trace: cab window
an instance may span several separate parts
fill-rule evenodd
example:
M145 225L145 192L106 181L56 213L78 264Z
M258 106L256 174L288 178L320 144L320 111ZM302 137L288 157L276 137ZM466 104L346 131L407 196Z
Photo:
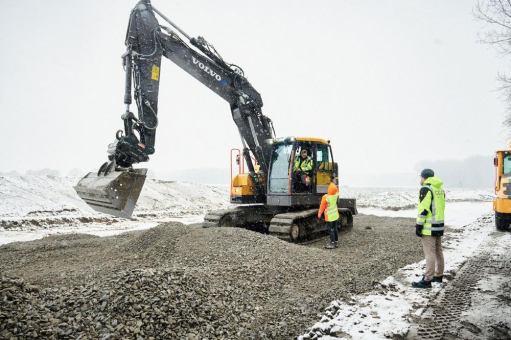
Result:
M509 175L511 174L511 154L508 154L504 156L503 163L504 167L503 172L504 174Z
M270 192L277 193L284 193L288 191L289 165L293 148L293 144L281 144L277 145L273 152L272 165L270 176L270 181L269 186Z
M320 144L317 145L316 160L316 168L319 170L328 171L332 170L332 163L329 157L329 149L328 145Z

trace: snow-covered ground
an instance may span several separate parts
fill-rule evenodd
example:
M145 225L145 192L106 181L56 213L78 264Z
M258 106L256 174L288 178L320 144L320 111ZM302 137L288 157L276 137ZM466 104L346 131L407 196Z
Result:
M80 178L41 176L2 176L0 180L0 245L12 242L38 239L48 235L68 233L84 233L107 236L127 231L151 228L162 222L171 221L179 221L187 224L201 222L208 211L230 207L228 187L147 179L131 221L120 219L96 212L80 199L73 188Z
M80 178L75 177L31 176L0 176L0 244L38 239L48 235L78 232L106 236L132 230L148 229L166 221L179 221L187 224L201 222L208 211L230 207L228 186L218 186L147 179L135 210L132 222L95 212L79 198L73 188ZM341 197L356 198L359 212L381 216L393 216L414 217L418 188L349 188L341 187ZM447 191L447 221L466 224L491 208L492 191L488 190L459 189Z
M353 296L351 302L332 301L320 320L310 328L308 332L299 337L300 340L315 338L327 340L336 339L377 339L400 338L408 335L413 319L421 316L425 307L430 300L435 298L441 289L441 285L436 283L431 291L412 288L410 283L420 280L424 272L425 260L411 264L400 269L396 274L375 285L374 290L366 294ZM457 192L458 197L464 197L464 202L447 203L446 208L446 223L449 228L443 241L444 255L446 261L444 282L448 282L466 261L489 236L495 229L491 202L476 202L480 199L485 200L488 196L483 192L475 191ZM385 210L380 208L360 208L360 212L393 217L416 217L416 211L411 209L394 211L390 209ZM507 249L510 247L508 235L504 235L501 242L508 242ZM388 192L381 196L392 197Z

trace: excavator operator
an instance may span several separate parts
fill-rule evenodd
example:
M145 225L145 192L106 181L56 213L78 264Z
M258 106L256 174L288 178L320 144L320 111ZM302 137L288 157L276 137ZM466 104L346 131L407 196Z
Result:
M293 167L294 185L294 192L303 192L308 191L310 185L313 166L313 162L312 158L308 154L307 149L302 148L300 152L300 156L296 159Z

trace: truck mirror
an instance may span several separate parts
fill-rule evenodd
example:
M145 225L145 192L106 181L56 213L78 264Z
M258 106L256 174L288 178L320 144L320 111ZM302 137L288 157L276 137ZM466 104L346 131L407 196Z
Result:
M497 155L494 159L494 166L497 167L498 167L498 159Z
M239 155L236 155L236 164L239 165L240 161L239 159Z

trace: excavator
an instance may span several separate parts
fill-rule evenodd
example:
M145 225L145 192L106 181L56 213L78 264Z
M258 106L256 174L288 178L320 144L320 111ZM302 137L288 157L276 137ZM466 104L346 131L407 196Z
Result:
M124 97L125 111L122 117L124 130L117 130L114 142L107 146L108 160L95 172L89 173L74 187L80 198L97 211L130 220L146 178L147 169L133 168L134 164L146 162L155 151L155 135L158 124L158 100L161 62L162 56L168 59L192 76L228 103L232 117L241 137L242 150L238 150L237 163L249 171L231 177L230 200L236 207L211 212L205 216L204 227L238 227L260 230L286 240L295 241L309 237L324 230L324 224L317 217L318 206L330 183L338 183L338 165L334 161L330 141L318 138L302 137L276 137L272 121L262 113L262 97L246 78L241 67L225 61L213 46L202 37L192 38L183 31L152 5L150 0L141 0L131 12L125 42L126 50L122 57L125 74L125 92ZM357 214L355 199L339 199L340 228L349 227L353 225L353 215ZM301 173L296 168L300 168L302 153L307 155L310 168ZM138 116L129 110L134 96ZM171 28L159 24L156 14L169 24Z

